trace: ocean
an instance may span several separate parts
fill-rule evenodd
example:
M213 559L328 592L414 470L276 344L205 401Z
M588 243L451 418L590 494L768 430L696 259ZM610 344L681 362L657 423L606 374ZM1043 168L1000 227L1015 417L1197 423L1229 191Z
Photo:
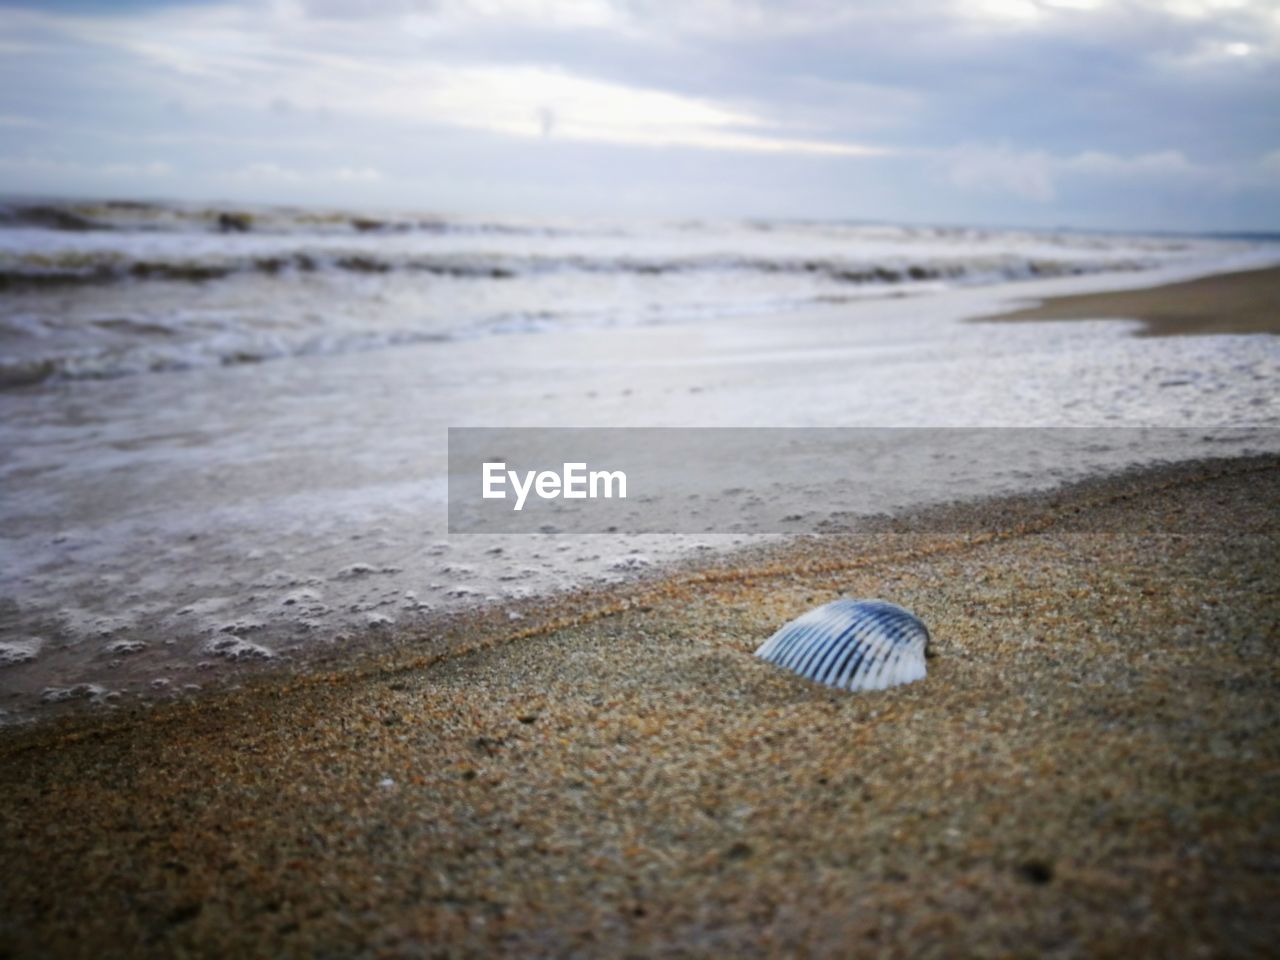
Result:
M300 662L430 626L441 615L644 574L671 560L752 542L752 533L448 536L446 442L448 427L1276 427L1280 347L1269 335L1137 339L1128 320L997 325L968 320L1046 296L1143 285L1280 262L1280 245L1267 238L1125 234L835 222L643 222L461 218L406 212L328 211L151 203L12 200L0 207L0 725L31 722L69 701L111 706L191 694L254 663Z

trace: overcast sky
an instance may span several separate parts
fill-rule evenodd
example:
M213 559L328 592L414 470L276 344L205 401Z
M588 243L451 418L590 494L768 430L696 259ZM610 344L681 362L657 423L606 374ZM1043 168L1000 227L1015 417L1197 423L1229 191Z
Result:
M0 1L0 192L217 199L499 214L805 217L1183 229L1280 229L1280 0L896 0L884 3L741 0L281 0L273 3L55 2L16 4Z

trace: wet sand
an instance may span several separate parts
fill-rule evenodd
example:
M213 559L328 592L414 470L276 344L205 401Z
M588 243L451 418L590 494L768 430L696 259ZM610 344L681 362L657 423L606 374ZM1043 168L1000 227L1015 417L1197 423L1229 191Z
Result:
M1029 321L1091 319L1134 319L1144 322L1142 335L1157 336L1199 334L1221 334L1280 333L1280 267L1221 274L1153 288L1053 297L1036 306L979 318L983 321Z
M1280 699L1280 458L1261 458L1157 469L1050 494L951 508L952 514L851 539L803 540L623 587L459 619L440 633L404 636L389 652L327 673L269 674L191 701L78 716L0 741L0 956L851 956L1265 956L1280 936ZM750 651L784 620L841 594L886 597L914 609L932 626L937 652L925 681L879 694L840 695L755 660Z

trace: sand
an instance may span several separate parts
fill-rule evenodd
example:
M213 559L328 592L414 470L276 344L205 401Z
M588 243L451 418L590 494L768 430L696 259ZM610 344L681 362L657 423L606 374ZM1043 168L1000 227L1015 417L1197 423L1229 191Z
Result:
M1158 469L1047 495L958 507L855 539L803 540L619 588L460 619L437 634L404 637L385 654L326 673L262 675L239 690L207 693L191 701L78 716L0 741L0 956L41 956L1264 956L1280 938L1280 667L1280 458L1260 458ZM911 607L931 625L937 645L927 680L888 692L837 694L753 659L750 651L783 621L840 594L881 596Z
M1198 334L1219 334L1280 333L1280 268L1270 268L1222 274L1152 288L1065 296L1049 298L1035 306L980 318L984 321L1030 321L1088 319L1136 319L1144 323L1143 335L1156 336Z

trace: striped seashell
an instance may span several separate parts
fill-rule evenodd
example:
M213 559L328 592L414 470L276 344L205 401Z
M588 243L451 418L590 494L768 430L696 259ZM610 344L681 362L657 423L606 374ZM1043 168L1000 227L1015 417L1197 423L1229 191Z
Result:
M814 609L783 626L754 652L757 657L821 683L844 690L879 690L923 679L926 675L925 658L930 636L924 622L908 611L887 601L840 599Z

